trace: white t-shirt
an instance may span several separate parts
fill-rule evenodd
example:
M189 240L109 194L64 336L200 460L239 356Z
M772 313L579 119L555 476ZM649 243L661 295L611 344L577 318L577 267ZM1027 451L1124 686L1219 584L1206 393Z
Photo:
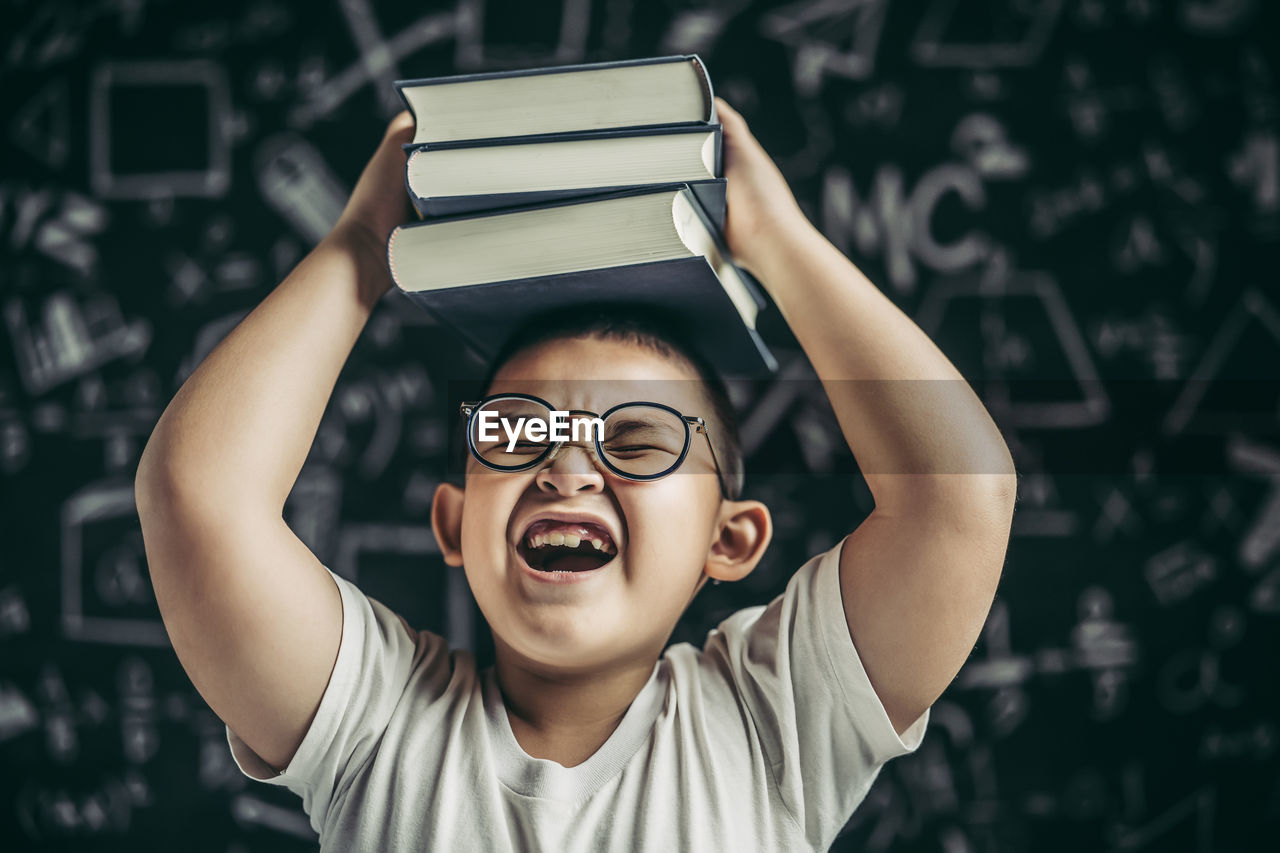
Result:
M850 636L841 601L838 568L841 544L805 563L773 602L737 611L710 631L702 651L687 642L669 646L608 741L586 762L570 768L525 754L512 732L491 665L478 673L471 651L450 649L439 634L411 630L404 619L336 574L343 604L343 632L335 667L312 724L285 772L278 775L228 728L228 739L238 767L250 778L297 792L325 851L628 851L826 851L864 797L885 761L917 749L927 727L929 709L899 738L861 663Z

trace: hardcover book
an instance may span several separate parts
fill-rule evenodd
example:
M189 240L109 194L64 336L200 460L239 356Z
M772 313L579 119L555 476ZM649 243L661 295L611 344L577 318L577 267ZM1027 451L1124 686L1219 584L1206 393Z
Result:
M716 189L709 182L722 180L721 127L715 125L577 132L534 137L510 137L442 143L407 144L406 185L420 217L433 217L477 210L511 207L558 199L610 192L628 187L683 182L703 186L698 196L719 225L723 225L723 187Z
M718 124L710 78L697 53L605 62L474 73L395 81L396 89L417 121L413 144L639 127Z
M556 307L593 303L636 304L662 307L683 325L702 354L726 376L756 377L776 371L777 362L755 330L757 316L767 303L758 283L732 263L718 228L687 183L674 183L661 187L635 187L592 197L552 201L510 210L473 212L401 225L388 237L388 262L396 288L454 330L482 357L488 359L525 317Z

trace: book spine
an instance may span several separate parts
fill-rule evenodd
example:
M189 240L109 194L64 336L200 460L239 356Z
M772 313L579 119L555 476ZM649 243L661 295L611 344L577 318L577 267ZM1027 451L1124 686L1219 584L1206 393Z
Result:
M709 123L718 122L714 99L714 93L710 75L701 57L696 53L689 56L695 69L703 94L706 107L705 113Z
M519 205L508 209L496 210L480 210L448 215L439 219L415 223L408 223L402 227L412 228L429 226L439 221L464 219L488 216L495 216L527 210L532 210L571 204L589 203L610 198L619 198L668 190L674 191L686 188L690 183L712 183L725 181L721 178L694 182L676 181L637 185L627 185L622 189L616 191L602 192L592 189L592 195L551 200Z
M411 191L409 194L413 209L419 221L423 221L433 216L432 210L429 201L418 196Z
M759 311L764 311L767 307L763 289L756 279L736 264L723 238L723 232L700 199L697 191L691 186L687 186L686 194L690 199L693 210L709 233L722 257L734 267L743 283L748 296L755 302ZM753 328L753 324L747 323L748 328Z
M594 200L594 196L611 196L617 193L627 193L650 188L671 188L671 183L633 184L593 188L554 190L520 193L460 196L433 198L419 196L410 189L409 194L414 210L420 221L434 220L469 214L495 214L540 208L551 202ZM726 211L725 178L716 178L684 182L697 197L708 217L719 232L723 233Z
M715 138L715 155L714 176L721 179L724 175L723 166L723 130L721 125L717 124L714 128Z
M580 188L513 193L505 193L427 198L412 194L415 207L421 212L423 218L439 218L475 212L506 212L540 206L544 202L581 199L585 200L597 195L605 195L620 191L633 189L643 185L628 184L600 187Z
M726 213L726 181L723 177L700 182L688 182L689 189L697 198L708 218L719 232L723 233L724 222Z
M414 211L420 220L426 215L421 200L414 191L410 183L409 176L409 161L413 155L411 154L407 157L404 172L404 180L406 192L412 204Z
M751 342L755 347L758 352L763 363L770 374L775 373L778 369L779 365L775 357L768 348L758 331L752 327L744 327L747 334Z
M418 126L418 118L411 102L405 92L406 87L401 85L402 81L395 81L393 85L396 91L404 105L405 109L409 111L414 121L415 133ZM401 146L406 150L414 143L408 143Z
M695 60L700 61L695 53L657 57L647 57L632 59L531 68L475 72L455 75L448 75L426 78L403 79L394 81L394 85L404 98L403 89L423 86L517 77L578 72ZM704 92L710 89L704 86Z

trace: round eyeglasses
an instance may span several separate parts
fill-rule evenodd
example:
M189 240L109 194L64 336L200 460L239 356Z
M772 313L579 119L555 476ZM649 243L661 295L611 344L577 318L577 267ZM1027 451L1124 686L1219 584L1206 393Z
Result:
M610 471L627 480L650 481L668 476L680 467L689 453L693 429L706 436L722 496L728 499L728 490L705 422L702 417L684 415L668 405L642 401L618 404L602 414L581 410L557 410L548 402L536 396L512 392L461 404L460 414L467 419L467 447L476 460L491 470L510 472L528 470L554 458L566 444L583 444L594 449L597 459Z

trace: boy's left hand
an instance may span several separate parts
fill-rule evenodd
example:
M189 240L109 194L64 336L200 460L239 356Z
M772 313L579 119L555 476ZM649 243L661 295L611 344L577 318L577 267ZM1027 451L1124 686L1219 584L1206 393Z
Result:
M760 260L780 237L797 229L812 228L779 169L751 132L744 118L720 97L715 97L716 109L721 124L727 199L727 212L724 229L724 236L735 263L754 275L758 274Z

